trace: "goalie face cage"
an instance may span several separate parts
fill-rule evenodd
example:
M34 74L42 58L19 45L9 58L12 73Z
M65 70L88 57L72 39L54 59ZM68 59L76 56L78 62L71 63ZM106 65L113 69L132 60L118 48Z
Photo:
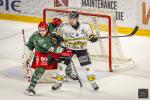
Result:
M43 10L43 21L46 22L51 22L53 18L60 18L63 22L67 22L68 20L68 16L71 11L78 11L80 15L79 17L79 21L86 22L87 22L91 25L94 32L99 36L106 36L110 37L116 35L116 21L114 16L115 14L111 12L103 12L95 9L91 9L81 8L80 9L74 8L64 8L61 7L57 8L47 8ZM91 58L95 60L101 60L106 61L109 67L109 71L112 72L113 70L113 65L117 68L115 64L116 63L122 64L130 61L130 59L126 59L122 51L120 43L118 39L107 38L109 39L99 40L97 44L94 44L88 47L93 49L90 50L95 50L96 48L98 49L97 50L93 52L95 52L95 54L92 54L89 50L89 54L91 54ZM99 54L97 53L100 52ZM104 32L105 31L107 32ZM94 45L96 46L93 46Z

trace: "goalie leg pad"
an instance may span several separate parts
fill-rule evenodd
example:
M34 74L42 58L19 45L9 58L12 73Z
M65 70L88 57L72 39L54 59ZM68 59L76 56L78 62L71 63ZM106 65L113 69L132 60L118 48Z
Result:
M34 55L33 51L31 51L26 45L24 48L23 61L23 62L27 63L28 62L29 63Z

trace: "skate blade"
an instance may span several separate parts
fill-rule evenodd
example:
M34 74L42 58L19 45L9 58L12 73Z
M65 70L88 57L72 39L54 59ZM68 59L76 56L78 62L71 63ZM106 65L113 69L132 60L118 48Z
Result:
M100 93L102 91L98 90L90 90L90 92L95 93Z
M51 90L51 92L58 93L62 93L63 89L62 91L59 87L57 90Z
M25 91L24 94L28 96L34 96L35 94L31 92Z

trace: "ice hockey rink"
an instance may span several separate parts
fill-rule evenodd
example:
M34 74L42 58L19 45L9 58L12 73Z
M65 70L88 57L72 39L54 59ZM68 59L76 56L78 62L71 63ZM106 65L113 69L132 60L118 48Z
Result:
M150 37L138 36L136 35L129 38L120 38L122 48L124 52L127 57L133 58L134 62L135 62L136 66L135 68L124 71L113 72L113 73L106 71L96 71L97 79L100 88L98 92L93 91L89 83L85 80L84 75L82 80L83 86L81 89L78 81L75 81L65 82L60 92L51 92L51 89L52 83L46 83L38 84L35 90L37 94L34 96L28 96L24 95L24 91L25 91L29 84L29 82L28 82L23 79L23 75L21 69L21 56L22 58L24 44L21 31L23 29L25 29L26 34L26 38L27 37L32 34L32 31L37 29L37 24L20 22L15 21L1 20L0 21L0 31L1 29L0 36L0 96L1 94L0 100L138 100L138 89L149 89L150 91L150 65L149 67L150 59ZM150 100L150 97L145 99ZM149 91L149 96L150 96L150 92Z

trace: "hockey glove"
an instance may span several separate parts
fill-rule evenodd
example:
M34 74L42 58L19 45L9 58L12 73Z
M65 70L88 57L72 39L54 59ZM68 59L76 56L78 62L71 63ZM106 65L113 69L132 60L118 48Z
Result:
M67 49L67 50L62 52L61 55L62 56L68 57L72 57L73 55L72 50Z
M65 41L64 40L62 36L61 38L61 36L56 34L53 34L51 35L52 39L52 43L57 46L61 44L61 42Z
M60 57L60 54L58 53L50 52L49 55L54 58L54 59L58 61Z
M92 34L89 36L89 41L94 42L95 42L99 39L98 38L96 35Z

